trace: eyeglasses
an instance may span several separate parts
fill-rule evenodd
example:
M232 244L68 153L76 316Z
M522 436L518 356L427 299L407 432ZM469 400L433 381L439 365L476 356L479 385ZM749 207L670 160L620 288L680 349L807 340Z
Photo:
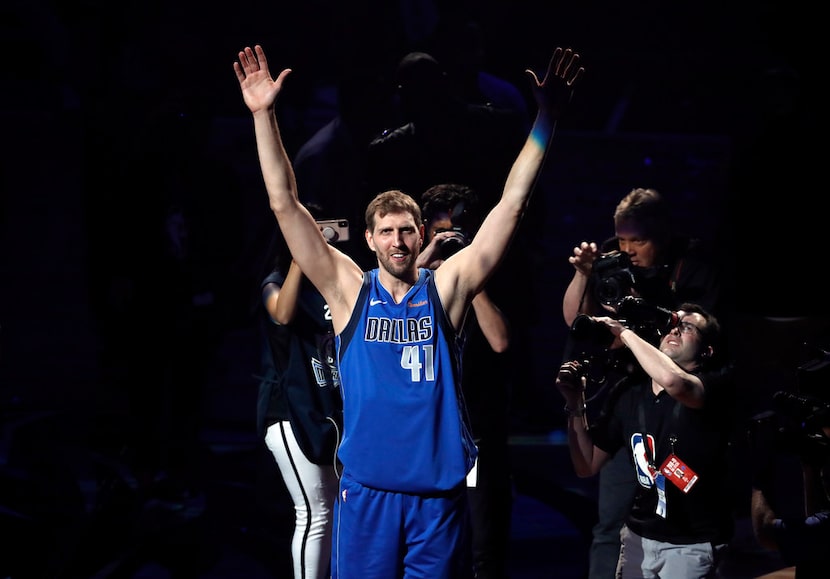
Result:
M695 333L700 334L701 330L693 324L685 321L681 321L677 326L680 333L684 334L688 334Z

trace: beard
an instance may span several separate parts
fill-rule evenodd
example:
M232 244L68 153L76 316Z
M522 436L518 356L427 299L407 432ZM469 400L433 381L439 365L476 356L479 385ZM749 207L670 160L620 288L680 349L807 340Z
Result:
M418 256L411 253L406 254L405 259L401 261L392 260L389 256L376 251L376 255L379 265L385 270L394 276L400 278L404 277L412 271L412 266Z

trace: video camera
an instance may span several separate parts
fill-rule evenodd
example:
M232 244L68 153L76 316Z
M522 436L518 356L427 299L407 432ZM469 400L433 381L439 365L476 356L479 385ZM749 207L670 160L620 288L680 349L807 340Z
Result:
M677 313L665 308L649 304L642 298L627 295L618 301L617 306L616 319L642 337L648 339L656 333L662 335L669 331L679 322ZM604 323L596 321L590 316L581 313L575 319L570 329L570 333L576 347L580 349L583 354L589 355L610 347L614 337L610 330Z
M809 460L817 460L824 461L830 459L830 439L822 429L830 427L830 385L826 384L830 376L830 352L820 350L818 356L799 367L797 371L797 392L781 390L774 393L772 399L772 410L752 416L749 434L753 443L757 448L795 454Z
M594 262L592 268L592 275L595 279L594 292L596 298L602 305L616 307L624 297L630 295L638 280L628 254L620 251L613 251L600 255Z
M607 315L613 317L647 341L655 343L679 322L676 312L649 303L646 299L631 294L643 284L649 290L654 280L649 279L649 272L641 268L633 267L628 254L620 251L611 251L600 256L593 262L592 277L594 296L599 303L608 308ZM590 315L581 314L576 317L569 330L571 359L579 359L582 373L589 377L589 382L604 383L607 374L630 374L636 366L629 351L623 348L611 348L614 337L609 328L604 323L595 321Z
M595 320L590 315L580 314L575 319L569 331L571 339L571 359L581 360L578 369L580 376L588 377L589 399L600 397L610 385L606 380L609 375L630 375L636 372L639 365L633 362L630 350L623 348L610 349L615 337L606 324ZM627 296L620 300L617 314L620 322L645 339L650 341L668 331L679 323L676 312L649 304L642 298Z

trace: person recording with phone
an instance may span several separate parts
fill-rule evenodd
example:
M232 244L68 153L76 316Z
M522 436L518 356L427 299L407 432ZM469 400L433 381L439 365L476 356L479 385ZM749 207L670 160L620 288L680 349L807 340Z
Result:
M611 346L629 349L645 378L631 382L616 398L604 421L589 427L585 411L586 363L580 359L566 361L560 368L555 383L565 400L568 444L575 473L581 477L595 476L616 453L623 453L638 485L620 533L621 546L616 567L616 577L713 577L733 531L731 500L728 490L728 451L734 417L735 391L729 364L715 357L721 338L719 320L697 304L683 303L671 320L672 326L664 330L657 346L620 321L607 315L590 319L610 336Z
M334 338L329 308L318 291L308 280L292 257L280 232L276 228L266 264L266 271L260 285L261 297L260 307L264 341L263 372L260 382L257 409L257 429L274 459L293 502L295 518L291 546L294 579L322 579L330 576L333 509L337 497L339 465L336 455L342 429L342 402L337 371L334 362ZM349 231L346 219L317 220L322 234L331 244L347 240ZM316 205L305 204L317 216L321 210Z

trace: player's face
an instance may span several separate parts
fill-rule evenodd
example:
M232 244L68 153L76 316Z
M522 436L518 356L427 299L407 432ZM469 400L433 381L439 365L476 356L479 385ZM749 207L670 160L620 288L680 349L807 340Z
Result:
M374 230L367 233L367 242L371 250L376 254L380 267L397 276L406 273L411 273L415 268L416 261L423 242L423 226L417 226L413 216L407 212L388 214L382 217L376 217Z

